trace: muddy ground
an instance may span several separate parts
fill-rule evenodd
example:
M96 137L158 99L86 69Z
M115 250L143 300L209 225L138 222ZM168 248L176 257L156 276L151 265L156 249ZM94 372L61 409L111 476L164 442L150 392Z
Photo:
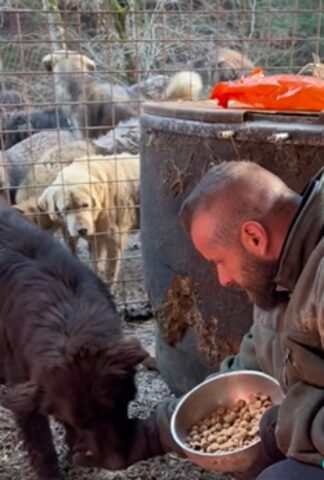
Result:
M66 457L66 451L62 439L62 431L58 424L52 421L52 427L55 439L56 446L65 480L199 480L230 480L230 476L212 474L197 467L190 462L171 455L167 455L138 463L130 467L126 471L111 472L95 470L71 468ZM127 321L123 320L124 329L126 333L138 336L149 351L154 352L154 345L155 327L153 318L139 321L139 317L148 315L147 300L143 284L142 265L140 254L140 247L139 238L136 234L131 240L127 251L120 283L115 298L121 312L127 312L126 317ZM31 470L11 416L9 412L0 407L0 480L34 480L35 478ZM149 370L140 365L137 375L138 392L137 399L130 406L130 415L145 418L156 405L164 398L170 395L169 389L158 372Z

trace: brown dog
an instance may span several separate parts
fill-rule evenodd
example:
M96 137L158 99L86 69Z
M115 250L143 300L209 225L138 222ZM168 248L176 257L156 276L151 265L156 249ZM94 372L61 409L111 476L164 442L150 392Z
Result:
M201 59L194 63L194 67L198 69L198 67L202 76L204 83L208 88L221 81L229 81L237 79L248 74L254 68L254 64L249 58L238 51L225 47L218 47L207 56L207 58Z
M54 76L54 81L56 101L62 104L65 113L80 137L85 135L85 129L89 137L96 137L115 127L121 121L138 115L138 110L135 103L130 102L130 97L125 88L119 85L115 85L100 81L93 73L96 68L95 63L86 56L73 51L57 51L45 56L42 62L47 71L52 72Z
M123 86L104 82L96 77L94 71L96 67L93 61L85 56L73 51L58 51L43 57L43 64L48 71L53 73L56 99L63 107L66 114L70 119L79 136L87 136L94 138L104 134L119 124L139 115L140 111L139 101L152 98L179 99L197 99L202 87L202 82L198 73L186 71L179 72L166 81L167 76L158 75L132 86Z
M217 67L218 81L227 81L234 80L248 74L254 67L253 63L248 57L237 51L227 48L223 47L217 49L215 53L215 59Z

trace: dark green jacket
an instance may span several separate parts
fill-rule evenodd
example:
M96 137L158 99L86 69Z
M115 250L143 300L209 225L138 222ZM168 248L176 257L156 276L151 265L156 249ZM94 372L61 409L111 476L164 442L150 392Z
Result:
M273 376L279 381L286 396L280 408L276 432L278 446L286 455L304 462L321 465L324 458L324 169L310 181L303 193L303 201L289 230L279 263L276 279L277 288L287 292L287 300L271 311L265 312L255 306L253 327L243 339L238 354L223 361L220 367L221 372L243 369L260 370ZM158 410L158 418L161 441L165 449L179 452L170 435L169 422L177 401L168 401L161 404Z

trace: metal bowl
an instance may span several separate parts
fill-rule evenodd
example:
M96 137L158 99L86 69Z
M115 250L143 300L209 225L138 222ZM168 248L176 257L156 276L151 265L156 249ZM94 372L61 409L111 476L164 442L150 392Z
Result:
M207 380L190 391L180 400L172 416L171 423L171 431L174 439L187 456L196 464L210 471L229 472L241 472L247 470L252 464L259 454L261 444L260 439L248 446L242 447L231 452L219 453L203 453L190 448L186 441L187 436L192 426L201 420L207 417L219 406L231 407L240 399L247 400L251 393L259 393L268 394L274 404L280 404L284 397L279 384L274 378L261 372L246 370L217 375Z

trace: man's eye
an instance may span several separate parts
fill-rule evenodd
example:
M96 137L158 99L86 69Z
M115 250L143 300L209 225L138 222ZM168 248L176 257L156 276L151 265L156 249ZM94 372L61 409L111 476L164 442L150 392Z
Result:
M89 208L89 204L88 203L84 203L80 206L83 208Z

